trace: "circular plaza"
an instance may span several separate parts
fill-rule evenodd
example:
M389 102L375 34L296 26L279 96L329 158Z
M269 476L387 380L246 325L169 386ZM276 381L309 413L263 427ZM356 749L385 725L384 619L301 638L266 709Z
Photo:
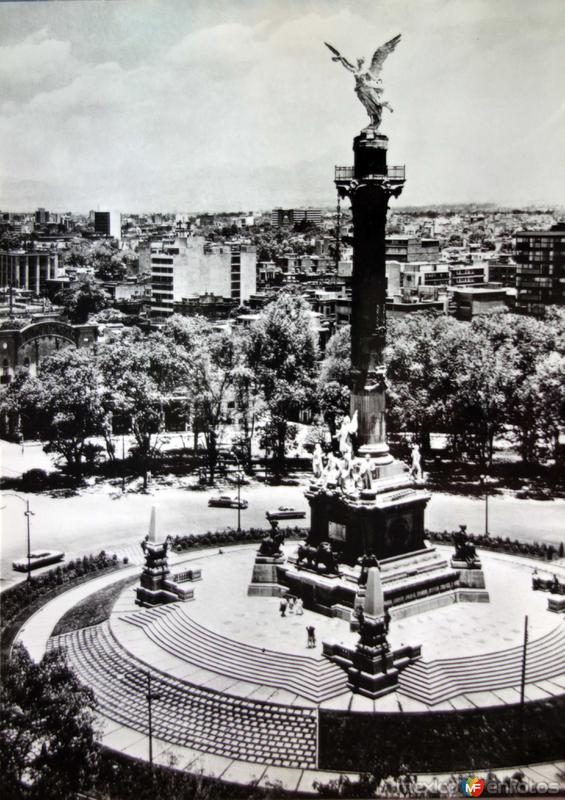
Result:
M46 648L62 647L81 680L93 688L99 703L100 741L106 746L137 758L147 759L148 743L147 686L148 674L155 694L152 712L152 749L154 761L236 783L280 784L285 789L307 793L342 773L354 776L371 768L375 755L393 739L401 761L413 772L433 775L495 770L499 776L521 764L532 781L555 780L559 768L546 736L518 749L519 727L534 719L550 732L556 730L565 695L565 628L562 615L548 611L548 594L531 590L535 561L480 551L489 602L472 602L447 594L435 608L411 609L402 604L392 608L388 639L393 649L421 645L421 656L400 670L397 689L374 699L349 689L346 671L323 654L327 643L353 648L358 637L347 619L327 616L303 607L281 614L280 597L248 593L258 545L242 545L171 557L174 567L197 574L192 600L144 608L135 604L140 567L131 567L68 592L48 604L27 622L19 637L36 657ZM61 617L101 590L100 580L117 585L107 620L52 635ZM284 559L292 561L300 543L286 542ZM308 627L315 629L316 647L307 647ZM528 617L528 639L524 657L524 617ZM447 559L450 547L435 547Z

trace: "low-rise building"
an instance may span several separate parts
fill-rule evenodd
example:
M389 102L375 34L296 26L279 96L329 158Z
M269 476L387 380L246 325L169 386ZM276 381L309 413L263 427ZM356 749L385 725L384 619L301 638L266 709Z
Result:
M463 320L470 320L475 316L502 312L508 310L508 300L506 287L470 287L463 289L455 289L451 294L451 298L450 309L456 318Z
M438 260L440 252L439 240L434 238L419 238L412 236L398 234L386 236L386 259L397 261L404 263L415 261L434 261Z
M37 250L29 251L19 249L0 252L0 287L9 287L31 291L37 296L44 295L47 290L47 281L55 280L59 277L59 258L56 251Z
M278 227L285 227L292 226L301 222L310 222L319 226L322 220L321 209L307 208L293 208L289 209L275 208L271 214L271 224Z
M476 286L486 283L486 272L488 268L486 263L480 262L480 263L464 265L449 265L449 285L454 287L465 286Z

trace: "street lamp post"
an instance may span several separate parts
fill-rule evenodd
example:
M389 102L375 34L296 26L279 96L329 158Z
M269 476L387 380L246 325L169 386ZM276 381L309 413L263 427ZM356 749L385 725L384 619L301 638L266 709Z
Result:
M27 579L26 577L27 582L31 582L31 542L30 519L34 514L30 509L29 500L26 499L15 493L6 493L2 496L8 496L17 498L26 505L26 509L24 513L26 517L27 539Z
M238 516L237 527L237 533L241 532L241 484L242 478L241 467L238 456L233 451L232 453L235 459L238 467L237 478L237 512Z
M149 749L149 755L150 769L153 778L153 772L154 768L153 761L153 741L152 718L152 700L160 700L160 695L152 692L151 683L152 678L151 673L148 669L147 674L147 692L146 697L148 705L148 727Z
M154 776L153 749L153 728L152 705L153 701L160 700L162 696L158 693L153 692L152 687L152 676L150 670L147 670L145 674L147 679L147 690L145 696L147 702L148 722L148 751L150 768L152 780ZM122 677L126 677L129 675L138 674L139 670L131 670L131 671L124 673Z
M122 494L125 493L125 429L122 432Z
M524 631L522 651L521 677L519 715L519 735L520 757L521 759L523 756L524 744L524 722L525 700L525 692L527 661L527 651L529 634L528 633L528 617L526 614L524 622Z
M485 498L485 536L489 537L489 522L488 499L488 484L489 478L487 474L482 474L480 477L483 487Z

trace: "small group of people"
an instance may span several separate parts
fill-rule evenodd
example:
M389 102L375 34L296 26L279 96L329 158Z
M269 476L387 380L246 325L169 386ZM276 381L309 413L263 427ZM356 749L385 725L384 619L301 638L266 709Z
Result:
M286 617L287 613L299 616L303 615L303 603L302 598L291 595L286 595L281 597L279 606L279 610L281 618ZM311 624L306 626L307 638L307 648L316 648L316 634L315 627Z
M285 617L288 610L289 614L303 615L303 602L301 598L290 595L286 595L281 598L279 606L280 616Z

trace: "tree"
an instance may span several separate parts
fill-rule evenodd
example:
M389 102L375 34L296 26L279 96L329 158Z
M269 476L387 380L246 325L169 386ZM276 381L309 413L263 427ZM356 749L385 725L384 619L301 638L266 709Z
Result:
M158 433L162 430L165 405L179 387L183 385L188 367L185 352L168 337L160 333L144 336L139 329L131 327L98 349L98 362L103 385L103 405L106 412L119 414L129 419L136 444L133 454L139 465L146 487L149 464L159 445Z
M507 357L512 357L513 363L507 366L512 369L514 381L508 384L507 405L509 424L513 426L514 432L522 458L525 463L533 463L536 459L536 454L541 434L538 415L538 389L535 382L535 375L537 366L541 360L554 351L557 345L559 326L529 317L503 313L479 317L473 320L472 328L486 336L495 349L504 348Z
M387 366L387 421L391 428L398 431L409 432L416 436L424 452L430 451L430 433L447 430L447 402L455 389L453 368L455 355L465 336L469 326L450 318L418 313L399 320L393 320L388 330L385 358Z
M262 409L262 403L257 373L249 365L254 340L249 330L245 329L238 336L236 344L236 363L234 373L234 395L236 408L239 416L239 428L240 434L235 443L235 449L238 450L246 471L251 474L253 467L253 456L252 445L258 419Z
M330 339L327 344L319 375L317 393L322 414L332 437L336 436L337 421L339 417L349 413L350 396L351 346L351 334L349 326L343 326Z
M9 666L5 672L0 690L0 704L3 722L0 731L0 764L4 795L12 799L23 798L27 800L61 800L74 798L77 792L91 789L98 769L98 749L95 742L94 717L96 702L92 690L82 685L66 663L61 651L54 650L46 654L39 664L34 663L23 646L18 644L13 648Z
M79 242L74 242L70 248L64 253L64 260L65 266L75 270L79 268L83 269L89 265L90 244L84 240Z
M228 332L215 330L209 322L201 317L188 318L174 317L168 322L163 331L164 336L171 336L176 344L183 349L185 363L191 365L185 371L185 380L184 387L192 413L193 428L196 436L201 433L205 438L210 484L214 482L218 459L218 449L221 442L223 430L228 418L227 403L234 384L237 359L233 336Z
M0 235L0 251L19 249L22 247L25 237L20 233L13 231L3 231Z
M470 327L453 357L453 392L447 401L450 439L455 452L466 456L476 463L482 471L488 471L492 464L495 438L503 433L509 421L508 396L516 382L517 375L515 347L510 343L496 346L485 332Z
M128 320L128 316L118 309L113 307L108 307L96 313L90 320L100 323L120 323L125 324Z
M318 349L311 313L305 300L288 292L282 292L277 299L266 307L260 319L251 327L250 334L251 341L247 357L249 368L254 371L266 406L265 441L267 448L273 452L275 474L283 472L287 443L293 432L289 422L292 418L297 419L300 410L315 406L315 378Z
M549 445L556 463L561 462L561 454L559 444L559 437L565 426L565 356L554 351L539 362L533 381L534 392L537 399L536 408L541 434Z
M111 299L108 293L101 288L98 284L90 280L86 280L75 287L63 289L56 296L56 302L62 305L65 309L72 323L79 324L87 322L90 314L94 314L110 305Z
M20 371L6 393L7 401L21 414L28 426L33 428L45 443L44 450L58 454L65 459L69 470L77 476L81 476L84 459L89 453L88 438L99 434L103 413L94 354L91 350L67 347L40 362L36 378Z

